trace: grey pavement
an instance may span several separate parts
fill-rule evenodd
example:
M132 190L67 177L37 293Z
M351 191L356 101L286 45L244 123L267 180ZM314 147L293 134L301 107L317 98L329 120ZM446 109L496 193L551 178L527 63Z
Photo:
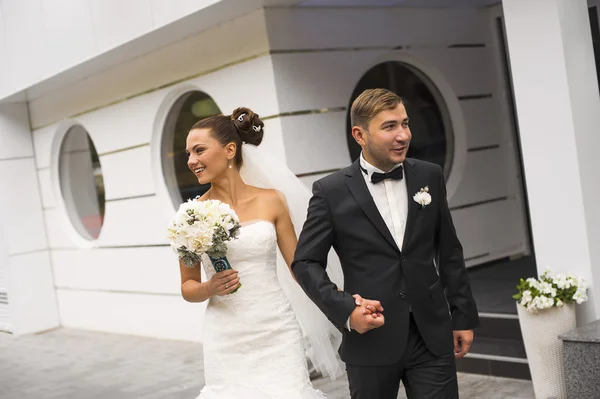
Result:
M201 345L197 343L156 339L62 328L44 333L16 337L10 334L0 333L0 399L195 399L204 383ZM531 382L459 373L460 398L510 399L534 397ZM329 399L348 399L347 379L343 378L335 381L320 379L313 381L315 386L327 394ZM406 398L402 392L399 398Z

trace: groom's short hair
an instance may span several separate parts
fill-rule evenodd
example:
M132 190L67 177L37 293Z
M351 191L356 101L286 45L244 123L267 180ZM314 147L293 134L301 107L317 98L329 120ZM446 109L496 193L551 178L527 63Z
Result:
M379 88L377 89L368 89L362 92L352 103L350 116L352 126L358 126L367 129L369 123L376 115L385 110L395 109L399 104L403 104L402 98L389 90Z

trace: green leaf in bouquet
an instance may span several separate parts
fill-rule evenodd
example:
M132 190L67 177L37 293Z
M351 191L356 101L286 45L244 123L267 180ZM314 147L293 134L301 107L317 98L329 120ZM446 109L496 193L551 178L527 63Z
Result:
M182 246L177 250L179 258L186 267L190 268L194 268L196 264L200 262L200 256L187 250L186 248Z

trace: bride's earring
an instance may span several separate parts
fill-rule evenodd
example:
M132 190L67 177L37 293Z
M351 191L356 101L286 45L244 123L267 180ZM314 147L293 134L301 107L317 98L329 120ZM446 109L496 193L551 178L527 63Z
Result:
M232 164L230 162L229 166L230 170L232 168Z

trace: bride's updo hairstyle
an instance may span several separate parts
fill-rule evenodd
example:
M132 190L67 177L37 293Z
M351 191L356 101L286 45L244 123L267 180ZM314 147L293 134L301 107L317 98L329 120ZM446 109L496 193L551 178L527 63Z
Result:
M212 136L223 146L232 142L236 144L236 153L234 159L235 164L238 169L242 167L243 161L241 148L243 143L246 143L257 146L262 142L264 130L264 124L261 120L258 115L248 108L241 107L234 110L231 115L219 115L213 116L200 120L192 126L191 130L198 129L209 129Z

